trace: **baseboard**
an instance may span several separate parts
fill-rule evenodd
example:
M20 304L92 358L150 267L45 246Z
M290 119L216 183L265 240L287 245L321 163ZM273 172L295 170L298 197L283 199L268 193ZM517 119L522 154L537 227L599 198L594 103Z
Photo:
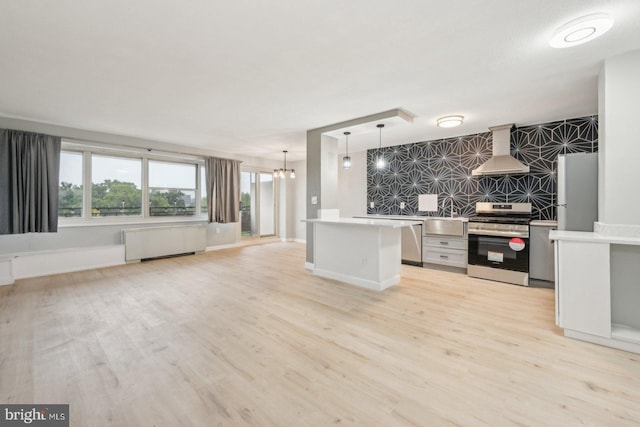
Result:
M125 250L124 245L112 245L110 246L74 248L46 251L41 251L17 254L12 259L12 280L21 279L86 270L121 265L125 264Z
M426 262L422 264L423 268L424 268L436 270L462 274L467 274L467 268L443 265L439 264L427 263Z
M14 282L12 271L12 258L2 258L0 261L0 286L13 284Z
M226 249L242 247L247 246L257 245L271 243L281 242L281 239L277 237L265 237L263 238L255 238L243 240L232 244L213 246L206 247L205 252Z
M615 337L611 338L602 337L564 328L564 336L596 344L613 348L630 352L640 354L640 344L617 339Z
M321 269L314 269L312 274L322 277L339 281L360 287L372 290L379 291L385 290L387 288L400 282L401 279L399 274L379 282L349 275Z
M314 269L314 264L309 262L305 262L305 264L304 268L307 270L313 271Z
M292 242L305 244L306 242L307 241L303 239L291 238L281 238L281 241L284 242Z
M242 246L238 243L234 243L234 244L221 245L215 246L210 246L206 247L205 252L214 251L218 250L234 248Z
M265 244L272 243L280 243L280 238L276 236L271 236L267 237L254 238L242 240L237 244L240 246L248 246Z

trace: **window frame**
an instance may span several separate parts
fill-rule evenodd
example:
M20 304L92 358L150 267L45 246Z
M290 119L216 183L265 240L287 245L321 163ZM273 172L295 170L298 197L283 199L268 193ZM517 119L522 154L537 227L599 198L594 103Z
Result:
M157 162L195 166L195 171L194 169L195 176L194 178L195 188L167 187L155 187L147 185L147 193L148 204L146 213L151 218L161 217L184 218L191 218L196 217L199 211L200 207L199 199L201 198L201 193L199 185L199 179L198 174L201 173L200 169L196 163L183 161L167 160L166 159L160 160L153 158L147 158L147 184L149 183L149 162ZM194 206L194 215L184 216L172 215L162 216L160 215L156 216L150 215L150 209L151 207L149 197L150 192L154 190L176 190L194 192L195 205ZM204 163L202 167L204 168Z
M89 218L110 218L114 217L121 218L144 218L144 194L141 194L140 206L141 212L139 215L123 215L121 216L117 215L95 216L93 214L93 177L91 173L89 178L90 188L87 206L90 214ZM119 155L117 154L106 154L93 152L89 152L90 169L93 171L93 157L96 156L106 157L115 159L132 160L140 160L141 187L140 190L144 187L144 169L143 167L144 159L136 157Z
M240 237L243 241L257 240L280 236L280 189L279 178L273 178L273 200L274 230L274 234L262 235L260 224L259 226L261 202L260 197L260 190L257 191L258 194L255 202L257 211L258 223L258 234L254 236ZM256 182L257 187L259 187L259 174L273 175L273 171L266 170L264 167L246 166L241 166L241 173L244 172L256 174L258 179ZM241 236L242 231L241 218L240 220L240 224L238 228Z
M201 201L206 192L205 183L201 182L201 171L204 167L204 157L185 154L164 152L126 147L111 146L80 141L79 142L63 139L61 151L83 153L83 200L82 217L66 217L58 216L59 227L114 225L119 224L193 222L200 222L208 220L206 212L201 212ZM141 215L115 216L106 216L94 217L91 210L92 198L92 158L94 154L104 156L141 160L142 171L141 182L142 192ZM196 204L193 216L149 216L149 160L173 163L182 163L196 166Z
M73 150L61 149L61 152L68 152L78 154L80 154L81 158L81 172L82 194L82 206L80 209L81 215L78 217L73 217L60 216L59 205L58 208L58 220L60 224L61 221L68 222L66 221L75 222L79 220L84 220L86 215L85 204L86 206L86 190L85 186L86 164L84 152L79 150ZM58 188L59 190L61 182L59 178Z

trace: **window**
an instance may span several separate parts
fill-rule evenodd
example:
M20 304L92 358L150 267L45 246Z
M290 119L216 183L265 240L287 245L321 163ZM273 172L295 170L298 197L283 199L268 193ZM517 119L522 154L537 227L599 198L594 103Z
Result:
M273 172L256 172L243 170L241 173L241 237L245 238L262 237L275 235L276 231L275 226L276 211L275 210L275 190L273 176Z
M58 206L58 217L83 217L83 154L79 152L62 151L60 158L60 168Z
M114 222L126 221L133 222L145 221L154 218L156 223L166 217L203 219L207 212L205 170L202 158L183 154L169 155L165 153L153 155L147 154L146 150L138 152L134 149L116 149L100 145L80 144L64 140L61 155L59 189L59 218L70 222L91 221L95 218L113 217Z
M137 159L107 156L92 154L91 159L92 182L91 201L91 213L93 217L142 215L142 159Z
M149 216L195 216L197 187L196 182L196 172L197 168L195 164L189 164L150 160L148 164L149 176Z

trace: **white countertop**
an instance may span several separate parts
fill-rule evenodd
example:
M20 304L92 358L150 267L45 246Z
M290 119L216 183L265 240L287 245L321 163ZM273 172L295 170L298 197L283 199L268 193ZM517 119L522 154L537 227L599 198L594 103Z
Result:
M557 221L553 220L534 220L530 222L531 227L532 226L542 226L553 227L557 227Z
M327 219L308 219L302 220L302 222L313 223L327 224L365 226L387 227L392 228L399 228L422 223L422 220L402 220L384 219L379 217L377 218L349 218Z
M442 217L424 216L392 215L370 214L368 215L356 216L353 218L374 218L394 220L402 220L419 221L423 221L432 219L445 220L450 220L457 221L468 222L469 218L465 217Z
M640 245L640 237L628 237L602 234L591 232L568 231L560 230L551 230L548 237L552 240L578 241L600 243L622 244L635 245Z

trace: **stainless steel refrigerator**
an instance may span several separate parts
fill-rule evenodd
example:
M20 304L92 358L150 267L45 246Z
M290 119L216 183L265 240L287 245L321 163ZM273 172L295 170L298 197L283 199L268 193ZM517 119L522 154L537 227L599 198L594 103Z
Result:
M558 180L557 217L559 230L593 232L594 222L598 220L598 153L573 153L558 156L558 165L557 176Z

